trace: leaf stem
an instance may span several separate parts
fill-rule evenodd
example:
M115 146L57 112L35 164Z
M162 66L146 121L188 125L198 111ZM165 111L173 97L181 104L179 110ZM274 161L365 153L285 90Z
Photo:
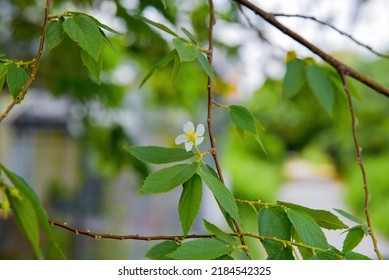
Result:
M6 117L16 104L18 104L24 97L27 90L35 78L36 75L39 68L40 61L43 54L43 51L46 34L47 27L49 20L49 14L50 10L51 2L50 0L46 0L44 21L41 34L38 50L35 58L33 64L31 72L28 79L24 85L22 87L20 91L10 104L9 104L5 110L0 116L0 122Z

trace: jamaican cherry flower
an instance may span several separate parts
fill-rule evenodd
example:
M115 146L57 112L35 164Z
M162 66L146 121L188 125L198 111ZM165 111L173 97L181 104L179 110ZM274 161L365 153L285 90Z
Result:
M204 139L204 137L203 137L205 129L203 124L198 124L196 129L196 131L192 122L189 121L184 124L183 128L184 134L182 134L176 137L175 142L178 145L184 143L186 151L191 151L193 147L194 144L196 148L202 143Z

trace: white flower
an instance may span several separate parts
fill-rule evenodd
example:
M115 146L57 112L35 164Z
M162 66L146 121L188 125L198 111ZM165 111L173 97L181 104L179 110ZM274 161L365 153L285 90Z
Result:
M204 138L203 136L204 134L205 129L203 124L198 124L195 132L194 126L192 122L189 121L184 124L183 128L184 134L182 134L176 137L175 142L178 145L184 143L185 143L185 147L186 151L191 151L194 144L196 147L199 145L203 142Z

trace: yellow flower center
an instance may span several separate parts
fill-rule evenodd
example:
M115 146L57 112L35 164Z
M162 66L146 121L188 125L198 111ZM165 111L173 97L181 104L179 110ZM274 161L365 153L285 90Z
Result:
M186 133L186 134L188 141L195 142L195 141L197 137L195 133L195 131L191 131L193 130L189 131Z

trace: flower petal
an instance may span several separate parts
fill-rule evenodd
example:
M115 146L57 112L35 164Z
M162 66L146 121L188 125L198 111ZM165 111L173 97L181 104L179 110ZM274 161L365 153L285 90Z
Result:
M182 134L180 135L175 138L175 142L177 145L181 144L185 142L187 142L187 136L184 134Z
M185 147L186 151L191 151L193 146L193 143L189 141L190 142L185 142Z
M198 126L197 124L196 135L197 136L203 136L204 134L205 129L203 124L201 122Z
M194 126L192 122L189 121L185 123L183 127L183 131L186 133L189 133L194 132L195 128L194 130Z
M201 137L196 137L196 140L195 141L197 146L201 144L203 142L204 138L205 137L199 136Z

